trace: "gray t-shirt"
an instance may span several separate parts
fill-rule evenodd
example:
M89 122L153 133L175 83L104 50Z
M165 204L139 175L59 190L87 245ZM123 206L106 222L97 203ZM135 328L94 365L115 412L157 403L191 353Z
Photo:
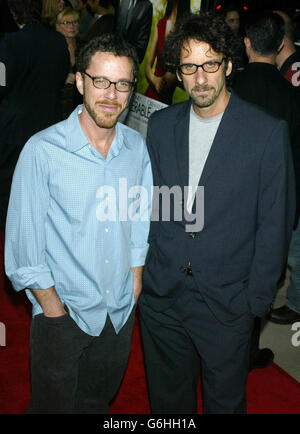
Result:
M192 106L191 105L189 132L189 183L187 205L188 212L191 213L195 195L203 169L221 120L222 119L223 113L210 118L202 118L196 114Z

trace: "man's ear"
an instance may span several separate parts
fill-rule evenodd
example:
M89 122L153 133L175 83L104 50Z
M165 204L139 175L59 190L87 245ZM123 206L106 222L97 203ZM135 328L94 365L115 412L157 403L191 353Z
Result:
M246 49L250 49L251 48L251 44L250 40L247 36L245 37L244 38L244 44L246 48Z
M227 78L231 73L232 71L232 61L229 59L227 62L227 66L225 74Z
M81 95L83 95L84 83L84 81L82 73L77 71L75 75L76 81L76 85L78 90Z

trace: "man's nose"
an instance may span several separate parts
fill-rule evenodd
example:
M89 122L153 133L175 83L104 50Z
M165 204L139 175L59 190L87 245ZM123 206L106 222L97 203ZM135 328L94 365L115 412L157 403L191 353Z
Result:
M109 87L106 90L106 96L111 99L116 99L118 94L118 92L116 88L116 85L113 83L111 83Z
M207 83L207 74L203 69L202 67L198 67L198 69L195 74L196 78L196 82L200 84L204 84Z

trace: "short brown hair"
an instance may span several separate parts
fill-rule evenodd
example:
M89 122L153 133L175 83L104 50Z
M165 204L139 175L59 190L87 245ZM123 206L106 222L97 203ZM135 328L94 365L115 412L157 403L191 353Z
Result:
M128 42L124 39L117 35L112 33L108 33L103 35L93 38L88 42L81 48L77 58L76 65L76 70L83 73L89 66L93 55L98 52L102 52L111 53L116 56L121 57L128 57L132 61L133 67L133 71L134 79L137 79L138 74L139 70L139 64L136 49Z

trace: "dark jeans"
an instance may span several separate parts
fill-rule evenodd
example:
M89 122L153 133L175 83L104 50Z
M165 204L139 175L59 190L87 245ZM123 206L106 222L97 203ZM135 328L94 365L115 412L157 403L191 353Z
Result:
M37 315L33 318L31 328L31 401L27 413L31 414L88 413L107 413L109 409L109 404L115 396L121 383L127 365L130 349L132 332L134 323L135 307L130 315L128 320L117 336L108 315L105 326L100 335L96 337L89 335L82 331L68 314L55 318L49 318L42 314Z

